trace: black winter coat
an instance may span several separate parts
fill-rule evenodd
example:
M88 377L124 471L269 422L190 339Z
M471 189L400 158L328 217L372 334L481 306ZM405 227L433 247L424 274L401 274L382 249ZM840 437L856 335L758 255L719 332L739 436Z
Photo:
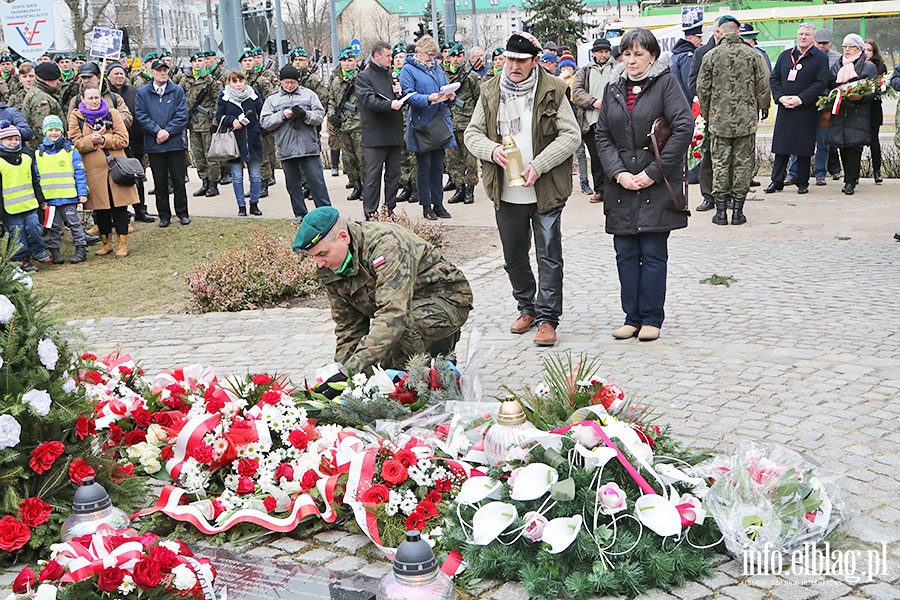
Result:
M251 122L241 129L234 131L238 147L241 153L240 161L244 162L253 161L263 161L262 139L263 129L260 123L260 117L262 110L263 102L258 93L256 99L246 99L240 107L235 103L224 99L224 90L219 93L215 119L216 124L222 124L221 132L232 130L233 121L243 112Z
M131 127L128 127L129 139L129 147L125 149L129 156L139 156L144 154L144 145L143 132L140 124L137 119L133 119ZM132 115L135 115L135 104L137 89L127 82L120 88L116 88L110 84L109 89L120 96L121 96Z
M361 104L360 114L362 129L362 141L363 147L375 147L398 146L403 145L403 116L402 111L391 110L389 99L394 99L395 95L392 88L393 80L390 70L373 63L356 76L356 92Z
M675 77L666 66L657 61L650 68L650 74L630 113L626 105L625 76L617 69L605 90L596 130L596 142L606 181L604 189L604 209L607 233L618 235L631 235L639 233L669 231L687 226L688 214L678 209L670 196L650 145L649 136L653 120L664 116L670 125L672 134L661 153L661 160L665 173L682 207L686 201L683 195L683 161L694 132L694 121L691 109ZM636 191L625 189L611 178L623 171L637 174L644 171L655 183L647 188Z
M857 101L842 101L839 112L831 116L830 124L827 135L827 142L829 146L840 147L860 147L870 144L872 135L871 128L872 96L867 96ZM865 78L875 78L879 74L876 65L866 60L865 54L861 53L854 63L854 69L858 75L850 82ZM838 61L831 70L830 77L830 88L837 87L836 76L842 65L842 61Z
M770 84L773 99L777 107L777 114L773 133L772 152L776 154L806 156L812 156L815 152L816 131L818 126L819 113L816 107L817 98L827 92L829 62L826 54L813 45L802 57L796 46L781 53L772 69ZM791 109L786 108L777 101L783 96L799 96L802 101L801 106ZM793 82L788 80L795 58L800 66Z

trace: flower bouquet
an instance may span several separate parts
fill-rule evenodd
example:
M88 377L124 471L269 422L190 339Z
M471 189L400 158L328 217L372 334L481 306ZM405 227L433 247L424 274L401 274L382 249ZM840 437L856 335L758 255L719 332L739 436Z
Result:
M874 78L865 78L839 85L833 89L827 94L819 97L816 105L818 110L825 111L830 110L831 114L838 114L842 102L857 102L867 97L879 98L883 96L892 97L897 94L889 84L889 80L884 74Z
M709 140L706 134L706 124L705 119L698 114L695 120L695 127L693 136L688 149L688 168L692 169L699 165L703 157L709 150Z
M29 567L25 567L14 580L12 587L13 593L7 600L54 600L58 597L73 600L119 599L132 594L136 597L159 600L215 600L214 588L215 570L208 559L195 558L191 550L180 540L163 540L152 534L139 535L132 529L113 529L105 525L94 534L74 539L66 543L54 545L49 560L42 561L42 566L37 574Z
M811 463L799 454L782 446L749 442L743 442L735 455L717 456L697 466L691 474L706 478L711 487L704 497L704 503L722 531L726 547L734 556L743 556L746 551L788 553L808 543L815 544L826 540L845 518L846 510L836 477Z

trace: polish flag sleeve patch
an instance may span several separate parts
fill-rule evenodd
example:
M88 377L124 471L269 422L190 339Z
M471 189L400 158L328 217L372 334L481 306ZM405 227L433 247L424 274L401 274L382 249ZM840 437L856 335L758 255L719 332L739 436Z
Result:
M386 262L385 258L382 254L374 259L372 263L375 268L379 267L385 264Z

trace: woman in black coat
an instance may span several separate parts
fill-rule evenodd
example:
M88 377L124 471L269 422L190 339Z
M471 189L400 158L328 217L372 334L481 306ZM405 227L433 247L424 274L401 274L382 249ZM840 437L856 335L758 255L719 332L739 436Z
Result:
M873 98L871 110L871 133L872 135L870 144L871 158L875 183L880 184L884 181L881 175L882 155L879 137L880 129L883 124L884 115L883 112L882 101L880 97ZM887 68L878 46L875 40L866 40L864 50L867 60L873 63L876 67L878 76L882 76L887 74Z
M683 196L683 161L693 135L694 123L691 110L675 76L659 60L660 48L654 35L649 30L638 28L624 34L621 43L624 71L614 71L612 79L604 92L596 132L598 152L605 174L604 205L607 232L613 234L621 289L621 303L626 316L624 325L612 331L617 340L636 336L643 341L657 340L663 320L668 256L667 241L670 230L687 227L686 200ZM662 171L658 168L649 138L652 122L663 116L671 127L671 136L661 153ZM676 195L675 201L670 195L665 180L669 182Z
M244 73L238 69L227 73L226 86L219 95L215 118L215 122L220 125L222 131L233 130L241 156L229 162L231 170L233 188L239 209L238 216L247 216L243 179L243 163L247 164L250 182L250 215L262 215L258 205L261 189L261 165L263 156L262 141L263 128L260 123L263 101L253 87L247 85Z
M842 191L847 195L853 195L859 178L862 149L871 142L871 115L872 95L854 101L844 97L838 113L831 116L827 139L827 145L838 148L844 169L844 186ZM863 38L856 34L848 34L843 41L843 58L835 64L831 71L830 87L833 88L865 78L877 78L877 67L865 59Z

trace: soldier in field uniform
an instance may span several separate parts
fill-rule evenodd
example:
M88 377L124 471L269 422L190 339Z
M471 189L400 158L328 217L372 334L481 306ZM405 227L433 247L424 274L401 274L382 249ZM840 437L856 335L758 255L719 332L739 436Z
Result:
M465 49L461 44L456 44L448 51L449 65L444 69L449 83L461 83L460 87L456 92L456 99L449 103L452 124L457 144L455 148L449 148L446 152L446 169L450 179L456 186L456 192L446 203L451 204L462 202L469 204L474 203L474 189L478 182L477 161L464 144L464 133L473 113L480 94L480 84L477 74L467 64Z
M329 115L329 132L336 131L343 157L344 171L348 178L347 188L353 190L347 200L360 200L362 193L362 183L364 176L364 165L359 100L355 91L355 79L357 72L357 61L355 53L349 45L341 50L338 57L340 64L339 68L335 69L330 82L328 92L328 100L325 107ZM348 86L353 86L353 90L344 96ZM341 121L339 128L334 126L335 121Z
M189 141L192 160L203 185L191 195L195 197L203 196L210 197L219 195L218 184L220 177L220 163L216 161L208 161L206 156L211 140L211 134L218 96L221 89L219 82L210 75L206 66L206 60L203 52L194 52L191 57L191 72L182 75L179 84L185 91L189 109Z

